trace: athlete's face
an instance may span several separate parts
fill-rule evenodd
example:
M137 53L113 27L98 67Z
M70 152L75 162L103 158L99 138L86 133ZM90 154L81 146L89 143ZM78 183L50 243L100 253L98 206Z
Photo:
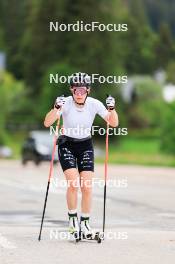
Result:
M75 101L78 103L84 103L85 100L87 95L87 92L89 92L89 88L88 91L86 87L74 87L72 88L71 89L72 93Z

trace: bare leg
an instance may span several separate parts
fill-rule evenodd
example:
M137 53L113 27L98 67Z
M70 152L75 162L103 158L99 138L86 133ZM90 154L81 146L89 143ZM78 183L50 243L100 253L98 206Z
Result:
M77 209L77 204L78 186L79 180L78 173L77 169L73 168L72 168L64 171L64 172L67 182L68 185L66 197L67 197L67 202L68 210L72 210Z
M92 182L93 172L89 171L82 171L81 173L80 171L80 176L81 190L82 194L81 207L81 212L84 214L89 214L91 209L92 191Z

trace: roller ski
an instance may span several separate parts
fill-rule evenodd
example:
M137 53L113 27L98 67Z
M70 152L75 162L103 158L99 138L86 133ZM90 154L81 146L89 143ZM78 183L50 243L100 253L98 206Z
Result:
M97 243L101 243L102 240L102 236L100 232L94 232L91 228L89 224L89 219L81 221L80 225L80 229L79 240L81 241L85 240L83 241L97 241Z

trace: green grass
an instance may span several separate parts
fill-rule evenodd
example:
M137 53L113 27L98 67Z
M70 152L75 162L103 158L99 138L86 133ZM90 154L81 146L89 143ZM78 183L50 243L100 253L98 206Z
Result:
M119 143L118 148L119 150L124 153L137 153L139 154L144 153L151 154L155 154L159 152L159 141L154 139L145 139L129 138L125 138ZM115 151L117 147L111 144L111 151Z
M158 139L154 139L150 138L145 139L130 137L127 138L125 137L118 143L113 142L109 143L109 163L118 164L136 164L140 165L161 166L175 166L175 157L172 155L166 155L160 152L160 144ZM98 157L97 162L104 162L104 158L99 158Z

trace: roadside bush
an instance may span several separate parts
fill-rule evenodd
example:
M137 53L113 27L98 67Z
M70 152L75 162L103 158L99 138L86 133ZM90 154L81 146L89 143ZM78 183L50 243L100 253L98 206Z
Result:
M130 104L127 109L128 113L129 123L132 128L136 128L140 129L145 128L156 128L160 126L160 118L162 114L165 104L163 100L162 91L162 87L149 77L145 77L143 78L138 78L134 79L134 86L132 98L132 102Z
M161 150L164 152L175 155L175 102L172 103L167 105L165 110L163 114L163 119L161 125L161 139L160 137L161 145Z

